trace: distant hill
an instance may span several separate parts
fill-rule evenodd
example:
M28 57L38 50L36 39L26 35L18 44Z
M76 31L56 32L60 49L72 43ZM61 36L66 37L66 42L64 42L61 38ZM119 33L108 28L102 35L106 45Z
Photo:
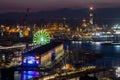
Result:
M68 19L66 20L79 20L79 21L83 19L84 18L86 18L88 21L89 17L89 10L87 9L58 9L60 10L49 11L33 12L28 14L27 19L26 19L25 15L26 17L26 13L19 13L15 12L9 13L0 14L0 24L10 24L17 23L21 23L26 20L27 22L32 24L41 22L42 21L58 20L63 18L64 17ZM120 23L120 8L105 8L103 9L95 9L94 12L94 17L95 23L111 23L112 21L113 25L115 23Z

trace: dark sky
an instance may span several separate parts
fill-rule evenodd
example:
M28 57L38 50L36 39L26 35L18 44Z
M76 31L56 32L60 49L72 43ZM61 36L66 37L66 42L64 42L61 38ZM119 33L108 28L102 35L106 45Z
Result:
M51 10L63 8L72 8L76 9L83 8L88 8L89 6L93 6L95 8L103 8L116 7L120 7L120 0L0 0L0 13L9 12L26 12L24 11L28 8L30 8L30 11L42 11Z

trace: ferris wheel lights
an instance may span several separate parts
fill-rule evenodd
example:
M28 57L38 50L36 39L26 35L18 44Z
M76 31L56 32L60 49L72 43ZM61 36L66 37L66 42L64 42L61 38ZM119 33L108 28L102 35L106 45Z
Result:
M50 35L44 30L40 30L42 31L37 31L34 35L33 39L33 43L36 45L41 44L39 45L44 45L48 43L50 43Z

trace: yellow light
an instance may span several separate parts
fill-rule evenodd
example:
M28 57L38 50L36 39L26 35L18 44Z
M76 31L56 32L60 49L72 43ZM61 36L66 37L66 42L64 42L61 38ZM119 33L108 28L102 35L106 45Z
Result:
M90 7L90 10L93 10L93 7Z
M36 56L36 59L39 59L39 56Z
M29 36L29 32L30 31L26 30L23 32L24 36Z

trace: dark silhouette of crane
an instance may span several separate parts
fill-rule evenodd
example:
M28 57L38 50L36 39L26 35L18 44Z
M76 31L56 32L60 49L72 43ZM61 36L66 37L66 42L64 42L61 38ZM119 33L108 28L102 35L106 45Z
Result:
M26 11L25 15L23 19L23 23L26 27L28 23L28 18L30 10L31 9L27 8Z

